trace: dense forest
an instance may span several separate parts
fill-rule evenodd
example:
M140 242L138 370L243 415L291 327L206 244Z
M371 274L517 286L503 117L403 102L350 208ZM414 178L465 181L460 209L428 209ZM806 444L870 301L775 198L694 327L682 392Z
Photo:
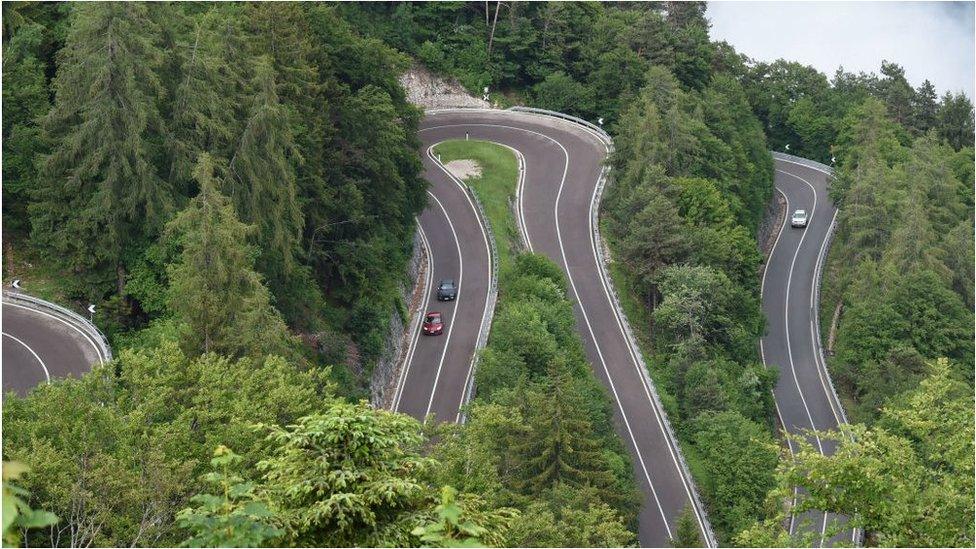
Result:
M418 213L426 201L414 134L421 112L407 103L397 79L408 59L376 40L359 36L330 6L289 4L40 4L4 5L4 141L4 230L12 242L52 268L64 297L99 305L98 323L112 336L151 326L151 332L175 332L238 307L224 300L189 302L181 292L220 283L233 292L250 285L266 286L267 298L290 328L317 343L312 362L348 363L367 370L380 353L390 317L402 309L398 295ZM249 227L249 250L239 258L221 257L229 266L251 261L259 277L250 281L188 279L202 274L196 269L173 270L180 261L188 261L194 237L170 225L201 191L201 177L211 182L214 191L227 197L238 220ZM188 351L241 349L240 343L186 341ZM234 297L251 302L252 289L244 289ZM222 328L228 333L239 332L232 319Z
M487 85L501 104L516 102L604 120L616 143L602 221L614 258L613 275L722 544L782 547L812 542L784 531L784 500L801 485L800 507L844 513L866 530L868 545L970 546L973 542L973 105L966 96L910 86L898 64L884 62L878 75L837 71L833 79L795 62L757 63L710 39L704 3L400 2L396 3L5 3L3 7L3 255L19 257L64 300L99 305L96 320L111 338L117 359L83 377L37 387L26 398L4 397L3 428L5 543L34 545L281 546L622 546L634 544L639 499L627 453L613 432L610 400L587 364L560 269L539 255L520 254L501 274L498 312L476 376L478 391L464 426L425 424L363 404L368 372L383 350L389 324L403 319L400 292L425 191L415 133L423 112L408 103L397 77L415 61L478 92ZM823 283L823 327L840 305L831 372L854 425L838 436L837 455L825 458L798 437L794 459L778 443L771 393L777 373L762 366L756 346L765 326L760 307L757 232L774 189L770 149L785 151L837 165L831 193L841 212ZM697 544L697 531L675 542Z

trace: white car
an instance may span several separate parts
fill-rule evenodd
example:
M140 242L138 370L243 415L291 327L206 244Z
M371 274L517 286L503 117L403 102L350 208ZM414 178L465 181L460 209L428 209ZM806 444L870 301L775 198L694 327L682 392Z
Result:
M805 210L799 209L792 214L791 220L791 227L796 228L806 228L808 221L808 215Z

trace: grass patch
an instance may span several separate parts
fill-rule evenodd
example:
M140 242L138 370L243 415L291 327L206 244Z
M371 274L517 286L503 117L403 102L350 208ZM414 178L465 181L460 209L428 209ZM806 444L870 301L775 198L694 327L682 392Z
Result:
M4 243L2 284L6 288L10 288L13 281L19 278L22 291L35 297L63 305L68 304L71 299L78 296L64 283L69 278L49 261L33 250L26 236L11 237Z
M481 166L482 171L479 177L468 178L465 182L473 189L482 204L494 234L498 251L500 269L506 267L511 263L512 257L519 247L519 235L509 203L514 200L518 178L518 165L516 157L510 149L490 142L474 140L450 140L437 145L434 150L445 164L454 160L473 160Z

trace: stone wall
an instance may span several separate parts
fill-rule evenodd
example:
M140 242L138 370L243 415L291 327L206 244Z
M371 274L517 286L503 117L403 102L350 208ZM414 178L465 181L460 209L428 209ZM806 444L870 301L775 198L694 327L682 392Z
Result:
M423 300L423 292L428 269L428 258L423 246L418 229L414 236L413 253L407 267L407 282L400 287L401 298L407 310L408 317L403 319L399 310L391 311L388 334L384 350L373 370L370 382L371 405L378 408L390 408L403 365L412 332L409 328L413 326L412 319L418 318L419 309Z

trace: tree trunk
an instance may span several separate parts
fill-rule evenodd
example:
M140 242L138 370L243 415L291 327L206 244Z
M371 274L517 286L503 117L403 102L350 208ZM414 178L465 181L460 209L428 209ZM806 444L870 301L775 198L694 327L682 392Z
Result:
M488 46L487 50L488 62L491 63L491 54L493 42L493 39L496 27L501 1L499 0L496 3L496 8L493 19L491 27Z

